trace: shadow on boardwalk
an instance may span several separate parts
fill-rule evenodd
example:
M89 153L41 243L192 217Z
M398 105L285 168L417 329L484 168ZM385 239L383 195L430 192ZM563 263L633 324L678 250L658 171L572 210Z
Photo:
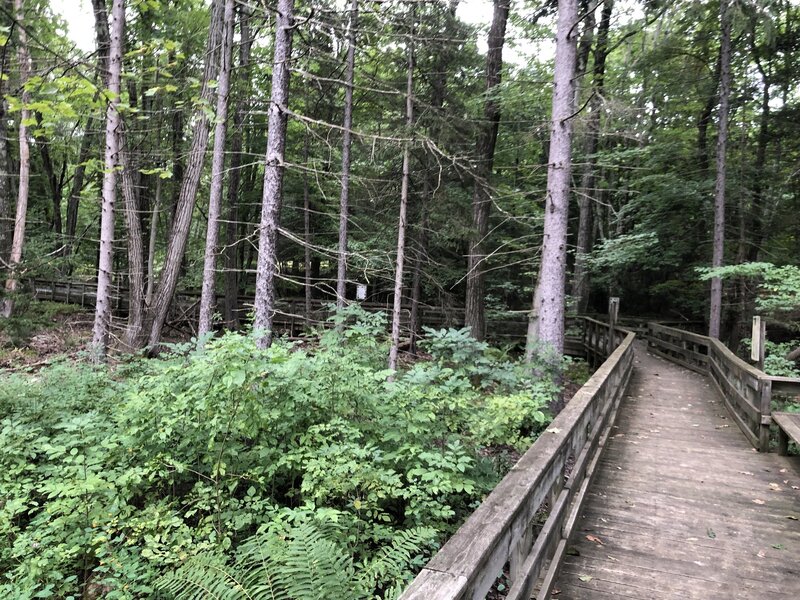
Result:
M601 460L600 469L570 542L552 598L557 600L622 598L649 599L768 599L800 597L800 483L800 459L756 452L746 441L706 378L651 355L638 347L634 375Z

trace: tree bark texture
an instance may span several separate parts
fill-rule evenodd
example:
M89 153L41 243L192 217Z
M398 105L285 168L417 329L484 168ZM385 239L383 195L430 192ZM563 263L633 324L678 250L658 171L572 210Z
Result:
M721 0L720 7L721 35L720 64L720 92L719 119L716 152L716 173L714 211L714 227L712 261L712 267L719 267L723 265L724 257L724 239L726 191L726 158L731 80L731 15L729 0ZM722 280L714 277L711 282L709 325L709 337L719 338L722 307Z
M254 328L261 333L257 341L258 348L266 348L271 344L275 299L275 277L277 270L277 238L282 197L287 121L288 116L286 112L289 92L289 61L291 56L294 0L278 0L271 94L268 119L269 129L268 134L259 236L259 250L257 266Z
M308 131L304 137L303 156L303 162L305 169L303 173L303 213L304 235L304 315L307 321L310 321L312 310L312 288L311 265L312 260L311 249L312 240L311 223L310 188L308 169L310 142Z
M92 342L92 354L97 358L104 356L107 350L111 315L111 284L113 265L114 215L116 196L116 171L119 164L119 130L121 122L117 106L119 102L125 20L125 11L124 0L114 0L111 15L111 39L109 63L108 98L106 121L105 152L102 197L100 243L96 306Z
M24 87L31 76L32 64L28 49L27 34L25 29L24 0L14 0L14 6L18 28L18 47L17 51L20 71L20 86L22 90L22 100L23 106L20 117L19 134L19 178L16 210L11 250L8 263L10 272L8 278L5 283L6 297L3 302L2 315L7 318L13 314L13 295L16 291L18 284L16 271L22 259L25 237L30 177L30 153L27 124L31 117L31 113L27 106L31 101L30 94Z
M581 190L578 198L579 220L572 288L577 314L585 313L588 305L589 287L589 276L586 262L592 246L592 225L593 205L596 198L596 179L597 153L599 148L601 116L603 102L608 36L614 0L605 0L598 29L594 53L593 79L591 96L589 102L590 109L585 142L585 164L581 179Z
M213 314L216 303L215 283L216 273L216 259L218 251L219 217L221 212L227 126L228 102L230 91L230 75L231 71L234 22L234 0L225 0L223 22L223 29L217 97L215 133L212 160L211 186L208 213L208 217L198 329L198 338L211 331Z
M489 185L500 119L500 106L498 101L493 95L500 83L503 63L502 52L505 41L505 33L509 12L510 0L494 0L494 9L492 22L488 37L488 48L486 62L486 99L484 105L484 121L479 130L476 148L477 159L474 171L474 184L472 205L473 217L473 236L469 243L466 285L465 312L465 326L470 328L473 337L482 341L485 335L485 308L484 304L485 282L486 238L488 234L491 202L491 194Z
M403 276L405 256L405 241L407 225L407 209L409 193L410 175L410 143L406 142L403 158L401 190L396 259L393 308L392 313L391 342L388 364L388 368L393 371L397 369L400 337L400 325L403 289ZM409 132L413 124L413 78L414 58L413 33L412 38L409 42L408 56L406 100L406 124Z
M351 153L351 137L353 110L353 96L355 63L356 31L358 24L358 0L352 0L351 4L348 37L347 65L346 69L342 148L342 165L339 228L336 299L337 310L344 308L346 300L347 262L349 204Z
M204 108L200 107L194 113L194 132L186 166L177 200L161 276L151 305L147 311L146 324L149 330L147 344L152 350L158 345L161 333L177 284L183 258L191 227L191 221L194 208L209 135L209 119ZM211 83L217 76L217 54L221 33L222 8L220 0L214 0L211 7L211 15L200 97L201 102L207 106L213 97Z
M242 163L243 133L247 103L250 94L249 73L250 58L253 40L250 25L252 10L247 4L239 4L240 39L239 54L239 63L240 77L247 83L238 94L233 119L233 132L230 149L231 159L229 167L227 221L225 227L224 268L225 294L224 321L228 329L235 329L238 325L239 262L238 258L239 230L239 205L238 198L240 187Z
M143 328L145 288L144 278L145 274L144 266L143 237L141 222L139 217L135 170L132 164L127 148L124 126L120 123L117 130L119 159L122 165L122 185L126 231L126 242L128 254L128 287L129 293L128 322L124 342L129 349L135 349L137 341L140 337Z
M538 318L538 341L550 347L558 353L563 353L564 341L565 285L567 233L571 163L572 117L574 110L574 78L576 62L576 42L577 0L560 0L558 4L558 17L552 110L551 133L548 167L547 194L545 209L543 242L540 268L534 297L533 316Z

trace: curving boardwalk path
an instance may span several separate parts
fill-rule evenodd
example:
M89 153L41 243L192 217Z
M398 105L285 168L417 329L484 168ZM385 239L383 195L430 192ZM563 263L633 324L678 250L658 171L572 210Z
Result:
M800 599L800 459L756 452L742 435L706 378L648 354L638 348L633 379L601 459L598 472L575 529L553 593L553 600L657 599L750 600Z

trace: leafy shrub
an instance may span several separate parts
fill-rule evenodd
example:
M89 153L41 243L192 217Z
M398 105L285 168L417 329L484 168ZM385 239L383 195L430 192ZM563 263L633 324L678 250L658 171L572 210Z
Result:
M187 352L185 347L156 360L135 360L111 373L80 363L61 363L33 377L8 377L0 388L0 498L0 590L17 598L77 596L85 592L112 598L134 598L175 593L178 579L217 570L220 590L234 578L271 568L285 593L281 598L305 598L290 580L301 562L325 553L327 563L315 562L336 589L351 589L353 597L392 596L503 474L480 450L487 444L512 443L521 448L531 442L547 417L543 408L556 392L549 377L537 382L524 367L456 331L432 333L427 346L435 357L388 381L379 321L353 310L341 330L324 332L318 346L306 351L281 340L265 351L256 349L252 336L228 334ZM266 547L272 553L267 565L252 561Z

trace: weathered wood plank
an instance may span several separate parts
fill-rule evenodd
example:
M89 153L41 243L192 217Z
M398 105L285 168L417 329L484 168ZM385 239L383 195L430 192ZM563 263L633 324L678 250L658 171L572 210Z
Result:
M733 417L720 417L722 401L708 380L668 362L640 353L627 398L598 465L598 473L576 527L555 588L561 592L552 599L637 598L794 598L800 586L796 557L800 555L800 530L793 518L800 518L800 492L791 486L800 486L800 461L754 451L732 425Z

